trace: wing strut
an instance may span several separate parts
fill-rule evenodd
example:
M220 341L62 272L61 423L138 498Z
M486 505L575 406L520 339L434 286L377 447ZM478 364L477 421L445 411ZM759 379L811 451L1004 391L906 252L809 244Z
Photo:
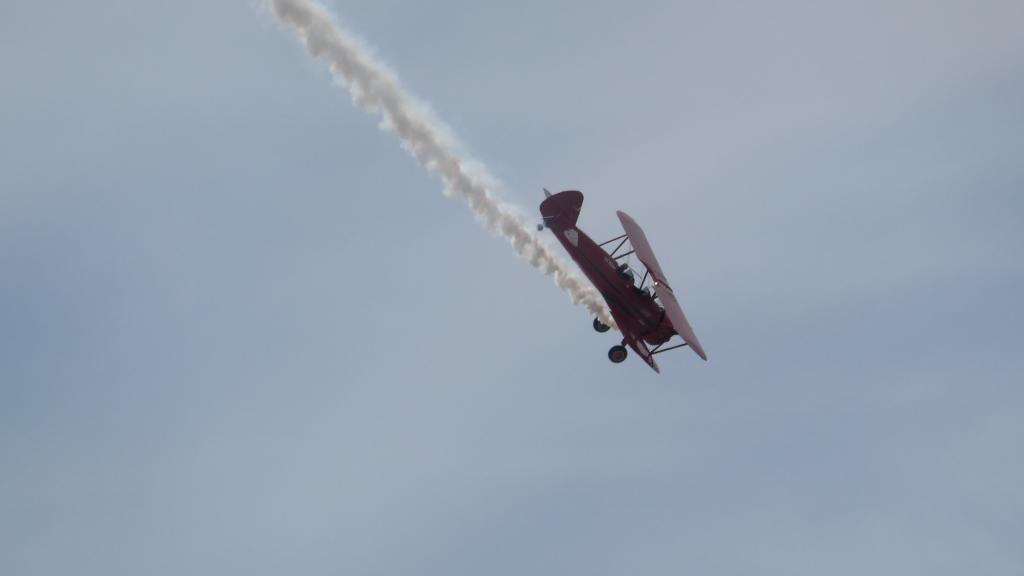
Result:
M659 345L650 351L651 356L661 353L666 352L680 348L685 347L690 345L684 342L684 343L676 345L666 348L662 348L662 345Z

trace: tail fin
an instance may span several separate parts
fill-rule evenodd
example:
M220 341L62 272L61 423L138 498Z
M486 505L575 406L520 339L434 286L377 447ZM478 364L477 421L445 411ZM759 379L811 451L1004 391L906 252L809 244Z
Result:
M569 228L574 227L578 219L583 203L583 194L578 191L564 191L548 196L540 205L540 211L547 226L559 228Z

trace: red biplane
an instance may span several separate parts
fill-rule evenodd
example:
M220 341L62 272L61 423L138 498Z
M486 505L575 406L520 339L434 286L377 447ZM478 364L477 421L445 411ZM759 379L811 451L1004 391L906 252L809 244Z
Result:
M657 372L661 372L653 357L658 353L689 346L702 360L707 358L658 262L642 229L630 216L621 211L616 212L626 233L599 245L575 226L583 203L583 194L578 191L568 191L552 194L545 189L546 199L539 205L544 224L538 229L549 228L607 302L611 315L623 336L622 344L612 347L607 355L614 364L624 361L627 356L626 344ZM634 273L628 264L620 261L635 253L646 271L638 284ZM606 332L610 328L595 317L594 328L599 332ZM680 344L665 346L676 334L683 340ZM611 252L606 252L604 246L619 242ZM632 248L618 253L628 241ZM646 285L648 278L652 279L652 287Z

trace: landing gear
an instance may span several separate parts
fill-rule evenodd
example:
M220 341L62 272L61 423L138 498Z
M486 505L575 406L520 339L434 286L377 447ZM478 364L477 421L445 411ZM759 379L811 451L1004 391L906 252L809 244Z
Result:
M624 346L620 345L616 345L611 348L608 353L608 358L614 363L621 363L626 359L627 355L627 350Z
M594 330L600 333L606 332L611 328L602 322L596 317L593 321L593 326Z

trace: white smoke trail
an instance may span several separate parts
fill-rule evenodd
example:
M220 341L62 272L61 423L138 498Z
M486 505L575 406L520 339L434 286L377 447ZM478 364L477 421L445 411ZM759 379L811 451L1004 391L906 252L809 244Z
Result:
M492 193L496 180L462 153L447 127L431 115L425 107L404 91L397 78L371 56L368 51L338 26L325 8L313 0L272 0L273 11L277 18L294 29L311 55L326 60L336 80L348 89L356 103L368 111L382 116L382 127L397 134L403 145L421 165L443 179L446 194L463 198L485 228L508 239L516 252L545 274L551 275L558 286L567 293L573 302L584 306L606 324L615 326L598 292L534 235L528 223L516 208L500 200Z

